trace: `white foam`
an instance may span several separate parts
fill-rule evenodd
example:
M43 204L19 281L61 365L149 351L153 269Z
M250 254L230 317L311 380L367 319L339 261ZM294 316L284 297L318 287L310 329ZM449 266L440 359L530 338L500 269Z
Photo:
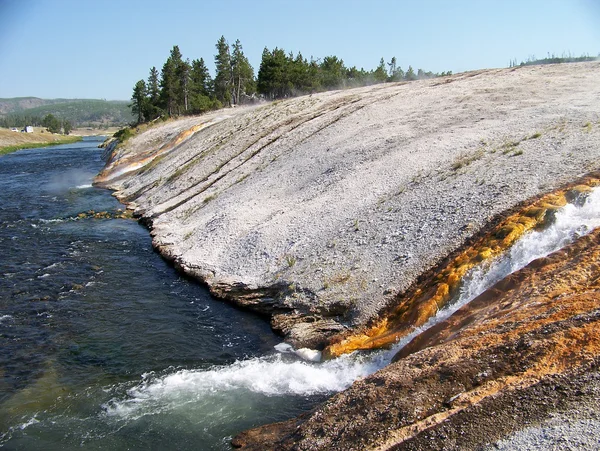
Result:
M1 316L0 317L0 323L5 322L3 321L8 321L13 319L13 316L9 315L3 315Z
M93 187L93 185L91 184L84 184L76 186L76 189L88 189Z
M275 349L280 352L284 353L293 352L293 346L287 343L283 342L274 346Z
M544 257L564 247L584 235L588 234L594 229L600 226L600 188L596 188L590 193L582 206L568 204L557 211L552 225L543 230L530 232L521 237L509 250L500 256L473 269L466 275L458 296L455 302L439 312L430 322L436 323L446 319L458 309L467 304L476 297L510 274L523 268L536 259Z
M128 391L125 400L113 400L105 406L106 413L110 416L134 417L167 409L175 409L190 402L209 402L209 398L214 398L212 402L218 404L220 398L230 398L239 399L253 393L269 396L290 395L306 396L331 393L346 389L356 380L371 374L379 368L378 362L352 355L318 364L301 361L290 361L280 354L270 356L250 359L236 362L231 365L204 370L180 370L168 375L160 377L146 376L144 381Z
M273 346L277 351L284 354L294 354L304 360L311 362L320 362L322 357L322 353L320 351L307 348L301 348L297 350L293 348L293 346L287 343L283 342Z
M307 348L301 348L299 349L294 351L295 354L303 359L307 361L314 362L320 362L321 360L322 355L320 351Z
M307 396L337 392L346 389L355 381L371 374L388 364L397 351L426 329L447 318L459 308L509 274L523 267L533 260L549 254L589 232L600 225L600 188L591 193L583 206L568 205L557 212L555 223L544 231L536 231L526 234L505 254L473 270L466 276L456 300L428 321L424 326L414 330L391 349L365 354L355 353L318 364L310 361L297 360L294 355L310 360L318 355L318 351L307 349L294 350L289 344L281 343L275 346L278 354L236 362L231 365L211 368L207 370L179 370L163 376L144 375L142 382L127 391L126 396L118 396L104 406L106 414L110 417L133 419L141 416L179 408L190 403L203 404L208 412L230 404L238 405L241 399L254 395L274 396L287 395Z
M40 422L35 416L31 418L26 422L19 425L19 429L23 430L32 425L39 423Z

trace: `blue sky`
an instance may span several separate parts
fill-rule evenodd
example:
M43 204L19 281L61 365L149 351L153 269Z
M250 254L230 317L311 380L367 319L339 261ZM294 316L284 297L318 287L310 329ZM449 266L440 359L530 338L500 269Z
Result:
M457 72L481 68L506 67L511 59L523 60L532 55L543 58L548 52L598 55L600 51L600 0L427 0L419 1L389 0L233 0L191 1L163 0L0 0L0 97L33 96L44 97L130 99L134 82L147 76L151 66L160 69L173 45L178 44L185 58L205 58L212 72L216 41L223 34L231 43L239 38L250 61L257 72L263 47L278 47L318 58L334 54L343 59L346 65L374 69L382 56L388 62L394 55L403 69L411 66L437 72L451 70Z

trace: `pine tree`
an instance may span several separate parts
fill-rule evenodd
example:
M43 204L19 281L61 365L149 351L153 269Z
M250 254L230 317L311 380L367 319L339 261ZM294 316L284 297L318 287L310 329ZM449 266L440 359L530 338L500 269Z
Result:
M409 67L405 75L405 80L409 81L416 80L417 77L412 66L409 65Z
M387 73L385 65L385 61L382 57L378 66L373 72L373 76L374 80L378 83L385 82L387 79Z
M309 92L311 89L311 83L309 79L309 66L307 61L299 51L294 60L292 53L290 56L290 65L289 63L290 79L291 83L295 92L300 93Z
M231 97L232 83L231 58L229 46L223 35L216 44L217 54L215 57L216 74L214 82L215 97L225 105L231 105L232 95Z
M146 107L147 97L147 91L146 84L144 80L139 80L135 85L133 90L133 94L131 99L133 104L130 105L133 114L137 116L137 123L142 123L144 120L144 111Z
M191 65L190 82L190 90L197 94L200 94L209 97L212 95L212 82L209 71L202 57L198 60L193 60Z
M189 107L189 90L190 78L191 66L189 59L185 61L180 61L177 70L179 81L180 91L178 97L178 104L180 108L180 113L183 108L183 112L187 112Z
M320 66L322 78L322 86L328 89L334 89L343 87L344 77L346 70L344 66L343 60L339 59L335 56L326 56L323 60Z
M272 83L273 79L272 68L272 55L266 46L263 50L257 78L257 88L258 92L266 97L272 98Z
M185 76L185 63L182 59L182 55L177 44L172 49L169 56L162 69L160 87L160 105L166 111L169 116L180 114L184 108L185 98L185 83L183 83Z
M151 104L158 107L159 97L159 74L157 69L153 66L150 71L147 84L147 88L148 92L149 100Z
M164 64L161 72L160 91L160 105L166 112L170 116L175 114L176 104L177 85L176 68L170 56Z
M213 107L213 103L211 99L212 91L212 81L208 70L205 65L204 61L201 57L200 60L193 60L191 64L189 93L190 97L190 111L195 114L207 111Z
M144 113L146 120L152 120L161 115L160 104L159 74L156 67L151 67L147 83L147 98L146 107Z
M235 104L240 104L242 94L250 95L254 93L254 72L252 67L243 52L241 43L238 38L233 46L231 57L232 79L232 97Z

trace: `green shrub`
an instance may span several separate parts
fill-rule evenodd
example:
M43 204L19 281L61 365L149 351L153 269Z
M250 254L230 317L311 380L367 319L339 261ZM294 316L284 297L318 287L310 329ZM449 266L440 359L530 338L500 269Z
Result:
M113 136L118 139L120 143L122 143L126 141L130 138L134 136L135 134L131 128L127 127L124 127L126 128L121 129L114 134Z

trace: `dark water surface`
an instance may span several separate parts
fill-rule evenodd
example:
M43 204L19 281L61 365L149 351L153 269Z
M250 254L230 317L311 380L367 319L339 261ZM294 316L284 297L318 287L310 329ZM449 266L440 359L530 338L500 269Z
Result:
M263 320L212 299L205 288L182 278L152 250L148 231L134 221L121 219L74 219L80 211L114 211L122 207L107 191L91 187L92 178L103 166L97 139L88 139L83 142L49 148L23 150L0 158L0 448L35 450L98 449L229 449L229 436L251 426L287 418L309 408L324 395L347 386L350 380L340 382L338 370L297 361L292 355L276 353L272 347L280 342Z

